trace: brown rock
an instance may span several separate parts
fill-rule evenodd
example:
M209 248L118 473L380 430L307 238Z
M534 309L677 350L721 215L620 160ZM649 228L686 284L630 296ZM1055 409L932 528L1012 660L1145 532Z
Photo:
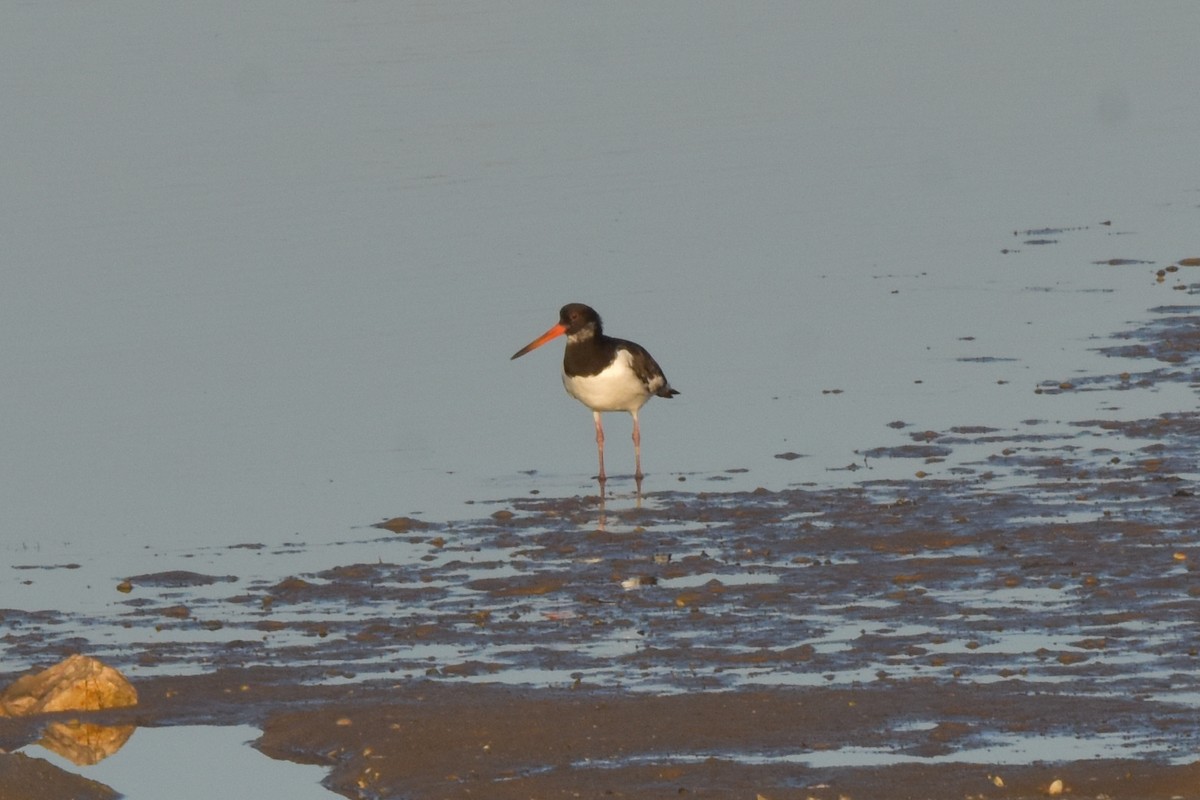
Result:
M412 531L416 531L427 530L433 527L431 524L411 517L406 517L402 516L393 518L382 522L376 523L374 527L383 529L398 533L406 533Z
M0 695L0 716L20 716L70 710L94 710L133 705L137 704L137 693L133 686L116 670L91 657L76 654L41 672L19 678Z

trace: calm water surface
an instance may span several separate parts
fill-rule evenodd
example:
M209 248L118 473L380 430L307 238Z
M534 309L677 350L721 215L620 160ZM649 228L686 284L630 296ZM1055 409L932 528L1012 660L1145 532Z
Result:
M1087 395L1040 397L1036 384L1110 366L1091 349L1154 306L1187 297L1154 280L1154 269L1195 254L1200 174L1193 152L1200 107L1187 83L1198 7L934 6L620 4L586 11L529 4L208 4L186 8L120 3L10 7L0 33L5 151L0 231L6 246L0 309L2 559L15 566L80 565L80 570L10 572L0 587L0 604L29 608L54 574L67 576L42 603L87 607L111 602L114 577L195 564L196 552L242 542L324 544L355 537L355 527L402 513L447 520L481 513L468 500L590 491L594 451L589 413L562 392L553 348L512 364L507 356L551 323L563 301L584 300L603 312L611 331L648 345L683 395L644 410L647 489L778 487L862 479L860 451L903 439L886 424L899 419L926 429L1157 413L1191 403L1194 397L1131 392L1119 410ZM609 452L614 472L631 459L627 419L611 419ZM913 466L874 462L872 478ZM1151 263L1097 266L1115 257Z
M1125 393L1121 409L1091 395L1035 395L1036 384L1107 367L1093 348L1156 305L1187 300L1153 271L1199 251L1200 164L1195 159L1198 6L855 4L611 4L584 9L527 3L211 3L186 5L125 2L10 6L0 27L3 289L0 298L1 565L80 567L0 574L0 607L99 610L119 600L112 587L124 575L175 568L203 569L211 549L246 542L314 547L357 537L356 527L402 513L449 520L491 512L467 501L588 491L595 458L589 414L560 389L556 347L511 364L507 356L550 325L567 300L595 305L613 333L649 346L682 396L649 404L643 416L647 489L715 489L857 481L861 450L904 440L886 424L899 419L924 428L1151 415L1195 402L1191 393ZM633 463L625 418L609 422L609 469ZM257 550L222 571L270 574L277 565ZM914 465L875 463L872 478Z

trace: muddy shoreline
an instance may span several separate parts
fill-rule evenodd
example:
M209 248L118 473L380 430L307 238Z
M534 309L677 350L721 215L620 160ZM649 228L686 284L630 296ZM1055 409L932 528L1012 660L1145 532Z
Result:
M347 797L434 797L457 798L739 796L798 798L1046 797L1059 780L1065 793L1085 797L1188 797L1200 781L1200 764L1138 759L1041 760L1032 752L1026 764L946 758L1003 734L1030 739L1111 735L1152 722L1166 736L1195 730L1194 712L1129 697L1099 698L1033 690L1021 683L944 685L933 682L885 682L849 689L780 689L643 696L604 689L535 689L429 681L335 687L299 686L291 669L234 671L190 678L163 678L142 682L143 703L135 710L88 715L105 725L253 724L265 731L255 746L272 757L329 767L328 787ZM79 798L110 798L113 792L19 755L0 757L0 779L10 800L45 797L48 785ZM897 763L862 767L821 765L822 756L849 748L889 751ZM5 723L0 730L7 741L35 735L43 720L23 726ZM17 779L21 766L36 776L23 791ZM913 719L938 719L933 727L911 726Z
M83 648L119 667L144 669L138 708L87 716L104 725L254 724L265 732L256 746L273 757L327 766L329 788L350 798L705 797L826 798L903 797L1186 797L1199 786L1200 538L1195 480L1200 447L1200 414L1186 409L1133 420L1108 417L999 430L982 423L935 432L896 421L891 436L867 457L911 460L913 477L834 488L807 486L749 492L656 492L643 497L514 498L479 520L440 524L397 518L379 527L378 547L395 556L262 580L178 572L128 576L115 619L63 619L44 612L3 610L7 648L38 667ZM1120 370L1037 386L1039 393L1152 390L1167 385L1195 387L1200 335L1192 307L1165 307L1114 351ZM54 777L20 754L0 756L3 797L21 800L23 781L84 797L112 797L66 773ZM0 720L0 746L9 751L39 737L49 720ZM122 628L122 643L106 647L105 628Z

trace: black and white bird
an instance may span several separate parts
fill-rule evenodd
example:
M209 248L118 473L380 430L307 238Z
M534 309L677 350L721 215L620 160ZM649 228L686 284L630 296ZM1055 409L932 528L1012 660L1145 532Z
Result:
M593 411L599 460L599 481L602 485L606 480L604 464L604 436L601 418L602 412L623 411L631 414L633 421L633 440L635 451L635 479L640 483L643 476L640 460L640 432L638 412L651 396L669 398L680 393L671 387L659 365L644 348L633 342L608 336L603 333L601 319L595 310L584 304L572 303L562 307L558 323L511 357L515 359L564 334L567 338L562 369L562 381L567 392Z

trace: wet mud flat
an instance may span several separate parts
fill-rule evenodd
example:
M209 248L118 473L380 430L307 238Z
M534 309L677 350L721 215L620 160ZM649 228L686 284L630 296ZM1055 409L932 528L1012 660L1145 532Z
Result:
M402 518L383 523L373 543L380 557L297 575L262 577L164 573L130 576L113 617L80 619L51 612L4 610L6 652L38 665L82 649L132 673L141 699L138 708L88 715L91 722L114 725L257 724L264 732L256 746L271 756L328 766L330 788L351 798L757 797L1188 797L1200 794L1200 499L1196 494L1200 413L1182 409L1140 418L1096 417L1052 425L1036 419L1009 430L980 425L921 431L899 419L869 458L911 460L913 478L746 492L654 492L642 497L524 497L495 503L477 520L442 524ZM1193 307L1156 308L1157 318L1116 345L1113 373L1044 382L1038 392L1131 392L1169 385L1194 387L1200 328ZM0 746L10 749L39 735L46 720L0 720ZM0 755L0 783L31 765Z

